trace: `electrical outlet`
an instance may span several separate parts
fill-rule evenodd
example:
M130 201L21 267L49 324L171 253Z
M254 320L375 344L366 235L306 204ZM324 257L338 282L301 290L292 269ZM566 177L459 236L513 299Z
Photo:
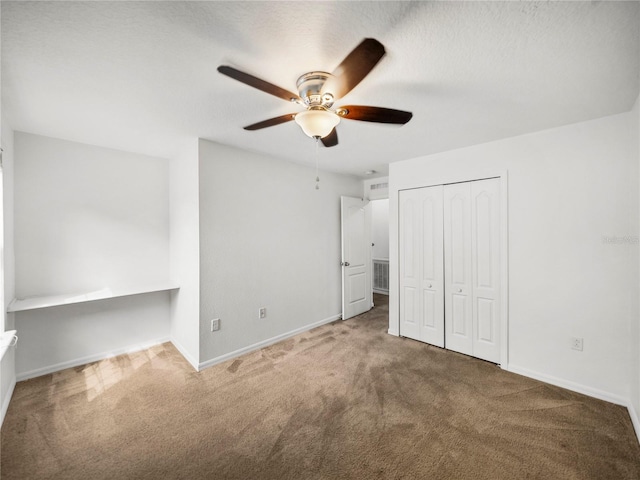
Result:
M259 318L262 319L266 318L267 313L266 312L266 307L261 307L259 310Z
M211 332L220 330L220 319L218 318L211 320Z
M583 349L583 338L573 337L572 336L571 343L571 348L578 351L582 351Z

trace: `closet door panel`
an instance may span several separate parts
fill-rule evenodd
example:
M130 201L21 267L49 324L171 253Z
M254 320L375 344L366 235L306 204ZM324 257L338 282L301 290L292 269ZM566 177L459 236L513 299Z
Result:
M444 244L445 312L445 347L464 354L473 355L472 306L471 302L472 284L471 277L472 273L471 262L471 231L470 202L471 188L469 183L444 185Z
M473 338L473 356L497 363L500 361L500 262L500 184L498 178L471 182L471 206L472 212L471 219L472 241L473 297L473 323L474 327Z
M470 333L468 330L469 325L467 320L468 316L467 305L469 303L466 295L453 293L451 296L451 324L450 333L457 336L468 337Z
M399 198L400 256L400 335L443 347L444 343L444 320L443 277L442 186L434 186L400 192Z
M420 335L419 319L421 310L418 292L420 280L419 272L421 259L420 250L420 235L421 228L418 224L420 206L416 190L399 191L399 227L400 231L399 240L400 290L400 335L410 338L419 339Z
M492 343L496 341L495 322L495 315L493 311L494 302L491 300L479 297L475 301L476 308L475 317L477 326L476 335L475 335L478 342L487 342Z
M438 300L434 292L429 290L423 289L423 322L422 326L426 329L437 329L439 321L437 317L437 306Z
M421 243L422 260L421 273L421 283L423 307L421 331L421 340L443 348L445 343L444 322L444 289L443 242L443 222L442 185L420 189L421 203L422 228Z

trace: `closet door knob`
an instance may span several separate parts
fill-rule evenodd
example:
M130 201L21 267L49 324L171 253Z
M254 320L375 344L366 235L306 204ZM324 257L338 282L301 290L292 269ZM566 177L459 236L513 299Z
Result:
M429 283L428 288L432 288L432 284L430 284Z
M458 293L462 293L462 289L459 288L458 291Z

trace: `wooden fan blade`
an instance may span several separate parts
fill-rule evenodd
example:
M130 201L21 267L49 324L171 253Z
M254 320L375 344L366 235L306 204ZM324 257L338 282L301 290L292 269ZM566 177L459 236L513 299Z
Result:
M219 66L217 70L221 73L234 79L257 89L283 99L287 101L298 100L300 99L298 95L244 72L238 70L232 67L223 65L224 66Z
M244 127L245 130L251 130L251 131L269 127L285 123L294 119L296 114L287 114L277 117L273 118L263 121Z
M334 128L329 134L321 139L321 141L325 147L332 147L337 145L338 143L338 137L336 129Z
M349 105L337 109L337 112L341 117L353 120L382 123L395 124L405 124L413 117L411 112L379 107Z
M370 72L386 53L383 45L378 41L372 38L365 38L342 62L331 74L335 77L328 80L323 87L322 91L332 94L335 99L341 98L353 89Z

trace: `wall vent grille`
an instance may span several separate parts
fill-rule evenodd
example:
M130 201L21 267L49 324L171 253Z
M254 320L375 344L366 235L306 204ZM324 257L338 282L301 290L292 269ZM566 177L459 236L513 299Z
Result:
M370 186L370 190L373 190L384 189L388 188L388 182L384 182L386 183L371 184Z
M373 262L373 288L374 292L379 293L383 293L388 294L389 290L389 264L388 260L374 259Z

